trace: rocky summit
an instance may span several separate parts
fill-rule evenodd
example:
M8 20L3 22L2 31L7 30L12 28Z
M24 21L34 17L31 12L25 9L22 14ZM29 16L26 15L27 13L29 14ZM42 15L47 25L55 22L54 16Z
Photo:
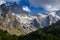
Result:
M0 28L4 30L7 30L10 34L23 35L29 33L33 31L35 31L40 28L43 28L44 26L48 26L54 23L55 23L60 20L60 11L55 11L47 13L49 14L46 13L42 14L38 13L37 15L33 16L29 15L29 13L23 10L24 9L15 2L12 4L8 4L10 5L5 4L1 4L0 7Z

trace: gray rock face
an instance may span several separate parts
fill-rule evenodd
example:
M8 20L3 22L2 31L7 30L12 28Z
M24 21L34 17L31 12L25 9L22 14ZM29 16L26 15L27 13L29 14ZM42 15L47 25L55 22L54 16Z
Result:
M41 16L37 16L37 20L38 20L41 28L45 27L43 26L48 26L54 23L55 23L60 20L60 16L56 14L60 14L60 13L52 12L51 13L45 14L38 14Z
M46 14L38 14L34 16L30 16L29 13L28 13L22 9L22 7L15 3L14 3L10 5L6 5L4 4L0 5L0 28L2 28L3 30L3 28L7 30L9 30L7 31L13 34L22 34L29 33L36 30L40 28L43 28L44 26L48 26L54 23L55 23L60 20L60 11L48 13ZM11 30L12 30L12 31L11 32Z
M0 28L4 30L8 30L7 31L12 34L17 34L18 35L19 34L20 35L29 33L36 30L35 29L32 25L29 24L32 19L28 14L27 12L22 9L22 7L18 6L15 2L14 4L7 6L4 4L0 5Z

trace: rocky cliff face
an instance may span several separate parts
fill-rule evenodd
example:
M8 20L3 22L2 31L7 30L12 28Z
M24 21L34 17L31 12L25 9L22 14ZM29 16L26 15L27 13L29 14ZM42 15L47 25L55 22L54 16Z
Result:
M26 14L27 12L23 11L17 4L14 3L13 5L6 6L5 4L0 5L0 28L4 30L7 30L10 33L12 34L22 35L22 34L28 33L34 31L34 29L33 30L31 28L34 28L29 25L28 26L26 22L28 22L30 19L27 18L27 16L28 14ZM22 21L22 20L24 20ZM25 18L26 17L26 18ZM21 20L21 21L20 20ZM24 21L25 21L25 22ZM23 22L24 22L24 23ZM24 24L25 23L25 24Z
M9 33L19 35L26 34L36 30L40 28L43 28L44 26L48 26L54 23L55 23L60 20L60 11L53 12L46 14L38 14L34 16L30 16L29 13L23 10L22 7L15 3L14 3L10 5L8 5L4 4L0 5L0 28L4 30L7 30Z

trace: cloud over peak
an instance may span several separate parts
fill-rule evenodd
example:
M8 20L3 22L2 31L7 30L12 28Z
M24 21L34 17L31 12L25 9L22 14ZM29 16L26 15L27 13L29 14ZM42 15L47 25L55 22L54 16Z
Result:
M29 0L31 5L35 7L42 7L49 11L53 11L54 9L54 11L60 9L60 0Z
M41 7L47 10L48 11L55 11L60 10L60 0L28 0L30 1L24 0L0 0L0 5L3 3L7 2L5 1L10 2L15 2L19 3L21 1L25 1L30 3L28 4L25 3L25 5L31 5L28 7L32 6L37 8ZM30 9L27 7L22 8L25 10L26 10ZM21 3L24 4L24 3L25 2Z

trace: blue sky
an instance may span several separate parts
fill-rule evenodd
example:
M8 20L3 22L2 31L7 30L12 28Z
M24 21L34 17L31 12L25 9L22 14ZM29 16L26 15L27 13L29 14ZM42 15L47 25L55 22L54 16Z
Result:
M29 11L30 15L34 15L38 13L41 13L47 11L45 9L41 7L37 7L36 9L36 7L31 5L29 1L30 0L22 0L20 1L18 0L18 4L23 7L25 7L25 6L29 8L30 9L30 13ZM8 0L8 2L9 2L9 1ZM13 2L13 1L12 0L12 2Z
M23 0L19 2L21 6L27 6L31 11L32 12L28 12L32 15L36 15L34 14L45 12L46 10L45 9L41 7L37 7L36 9L36 7L31 5L29 1L30 0Z
M60 10L60 0L4 0L0 0L0 2L1 4L1 1L4 2L4 1L7 2L5 1L10 2L16 2L21 6L22 6L24 10L28 12L32 15L34 15L40 13L48 12L49 11L50 12Z

